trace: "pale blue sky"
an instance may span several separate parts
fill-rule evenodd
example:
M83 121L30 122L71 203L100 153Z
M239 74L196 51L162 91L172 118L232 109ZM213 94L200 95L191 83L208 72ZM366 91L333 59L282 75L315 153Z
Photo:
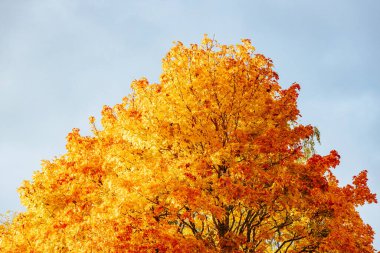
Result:
M334 148L342 155L341 164L335 171L342 184L350 182L351 177L363 169L369 170L369 184L374 193L380 194L380 134L380 82L378 76L380 69L378 61L380 57L380 0L262 0L240 1L168 1L42 0L0 0L0 213L10 210L22 210L16 191L22 180L31 178L32 172L40 168L40 160L53 158L65 152L65 136L74 127L80 127L82 133L89 133L88 116L93 115L97 116L104 104L114 105L130 92L129 84L134 79L145 76L152 81L157 81L161 70L161 59L172 45L173 41L181 40L185 43L199 43L204 33L214 36L220 43L235 44L242 38L250 38L258 51L273 59L282 86L287 87L293 82L301 83L301 92L299 102L303 123L315 125L321 130L322 145L317 148L323 154ZM380 233L380 205L371 205L360 209L363 219L372 225L376 232ZM380 250L380 237L377 233L375 246Z

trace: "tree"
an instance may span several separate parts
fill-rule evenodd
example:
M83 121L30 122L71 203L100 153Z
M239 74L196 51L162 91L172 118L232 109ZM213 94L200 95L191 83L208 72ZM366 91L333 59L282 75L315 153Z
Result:
M89 117L94 136L81 136L77 128L67 135L67 153L51 161L44 161L41 170L35 173L32 181L24 181L19 191L25 211L4 222L0 227L0 252L6 252L373 252L373 229L363 222L355 207L377 201L367 186L367 172L363 171L353 179L353 184L341 187L331 170L339 164L339 154L334 150L326 156L317 155L312 146L319 135L316 128L298 123L297 97L300 86L294 83L287 89L281 88L271 60L260 54L254 54L254 48L248 39L235 46L221 45L205 36L201 44L188 47L179 42L172 48L163 60L163 71L158 84L150 84L145 78L132 83L133 93L113 108L106 106L102 109L101 130L96 125L94 117Z

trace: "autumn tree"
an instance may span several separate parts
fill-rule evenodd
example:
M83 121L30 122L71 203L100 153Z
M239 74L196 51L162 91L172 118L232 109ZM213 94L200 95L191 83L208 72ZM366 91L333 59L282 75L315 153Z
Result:
M339 155L335 150L324 156L315 153L313 144L318 134L315 127L298 123L300 115L297 107L298 83L286 89L281 88L271 60L257 53L249 40L233 46L219 44L205 36L201 44L187 47L178 41L163 60L163 70L159 83L151 84L145 78L132 83L132 94L114 107L105 106L102 111L101 126L97 126L95 118L89 117L94 136L81 136L77 128L67 135L67 153L51 161L44 161L41 170L36 172L31 181L25 181L19 189L21 200L27 210L3 222L0 228L0 252L6 252L361 252L373 252L373 229L363 222L356 209L363 204L377 202L367 186L367 172L363 171L354 177L352 185L340 186L332 171L339 163Z

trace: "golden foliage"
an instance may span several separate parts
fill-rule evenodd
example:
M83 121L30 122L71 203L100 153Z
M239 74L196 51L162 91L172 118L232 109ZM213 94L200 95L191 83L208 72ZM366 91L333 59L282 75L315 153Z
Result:
M313 136L320 136L314 127L298 124L299 112L297 108L298 84L293 84L287 89L281 89L271 60L255 52L250 40L242 40L242 44L233 46L221 45L205 36L201 44L188 47L178 42L163 59L163 71L158 84L150 84L146 78L132 82L133 93L114 107L105 106L102 111L101 129L97 129L95 117L89 119L93 132L93 137L81 136L77 128L67 135L67 153L52 161L44 161L41 170L35 173L32 181L25 181L19 189L21 200L27 210L0 225L0 252L362 252L372 252L373 231L369 225L364 224L354 207L376 201L375 195L368 190L365 170L354 178L353 184L340 188L331 170L339 164L339 156L335 150L325 157L314 153Z

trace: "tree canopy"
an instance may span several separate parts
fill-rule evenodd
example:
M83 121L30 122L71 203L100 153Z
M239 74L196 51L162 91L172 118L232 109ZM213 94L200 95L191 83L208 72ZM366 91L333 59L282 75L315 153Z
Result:
M160 82L151 84L145 78L131 82L133 92L114 107L104 106L99 127L94 117L90 117L93 136L82 136L77 128L68 134L65 154L51 161L43 161L41 170L35 173L32 180L23 182L19 190L20 198L26 210L0 224L0 252L295 252L373 252L373 229L363 222L356 208L366 203L377 202L367 185L367 172L363 171L353 178L352 184L340 187L332 169L339 165L339 154L334 150L324 156L317 154L313 147L320 134L315 127L299 124L300 113L297 107L299 85L295 83L286 89L281 88L271 60L257 53L247 38L237 45L223 45L205 36L201 43L187 46L178 41L163 60Z

